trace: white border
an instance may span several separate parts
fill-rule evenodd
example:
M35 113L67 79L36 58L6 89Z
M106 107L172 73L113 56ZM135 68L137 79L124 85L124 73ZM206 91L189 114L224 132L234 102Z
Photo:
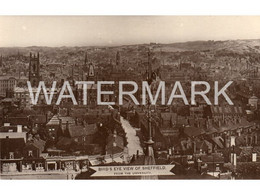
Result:
M234 195L241 194L257 194L258 188L255 188L260 181L238 181L230 180L226 181L222 180L173 180L154 180L150 181L146 180L80 180L76 181L46 180L43 181L35 180L11 181L1 180L1 194L25 194L29 195L64 194L68 195L85 194L89 194L94 195L99 194L108 195L106 194L121 195L146 194L150 195L154 194L158 195L167 194L176 194L180 195L187 194L204 194L211 195L234 194Z
M30 0L7 0L0 3L0 15L260 15L259 2L258 0L214 0L216 1L208 0L133 0L63 0L44 0L40 1Z

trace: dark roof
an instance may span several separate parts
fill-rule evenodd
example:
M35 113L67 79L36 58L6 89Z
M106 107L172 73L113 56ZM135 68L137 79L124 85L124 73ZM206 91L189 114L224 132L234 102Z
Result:
M69 133L71 137L75 137L86 136L94 134L98 131L97 130L96 124L88 124L84 126L76 125L70 125L69 128Z
M60 137L56 145L58 147L56 148L63 149L68 149L68 148L72 143L73 142L71 138L64 137Z
M237 155L240 155L242 151L242 149L240 147L236 146L235 145L233 150L233 147L228 148L224 148L222 151L223 154L228 154L228 155L232 152L234 151Z
M12 125L19 125L28 126L30 124L28 118L29 117L8 117L6 121L6 122L11 124Z
M40 139L39 140L35 139L33 139L33 141L26 143L25 149L26 148L30 146L33 146L39 149L39 150L41 153L44 149L45 145L46 142Z
M206 140L202 140L204 141L196 141L196 149L200 149L207 150L208 148L212 148L212 144Z
M224 144L224 139L220 136L216 136L218 137L213 137L212 140L219 148L224 148L225 147Z
M213 155L209 155L201 156L201 158L202 162L209 163L224 163L224 157L219 154L211 154Z
M46 115L33 115L35 116L30 116L30 118L34 123L39 124L43 124L47 123L47 119Z
M189 126L191 127L186 127L184 128L184 132L187 136L192 137L198 136L205 133L203 129L195 128L197 127L193 127Z

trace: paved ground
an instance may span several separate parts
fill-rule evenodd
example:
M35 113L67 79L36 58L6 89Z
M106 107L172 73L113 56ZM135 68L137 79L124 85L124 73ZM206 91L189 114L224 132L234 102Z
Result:
M137 153L137 149L138 150L140 155L144 154L143 153L143 148L141 146L139 138L136 134L136 129L130 125L129 121L128 121L121 116L120 119L120 120L122 124L123 129L124 129L126 134L126 138L128 143L127 145L128 151L129 156L133 156L132 155Z

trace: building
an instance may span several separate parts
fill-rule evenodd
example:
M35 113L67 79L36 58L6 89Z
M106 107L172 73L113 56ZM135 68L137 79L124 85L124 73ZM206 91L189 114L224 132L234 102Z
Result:
M253 109L257 110L258 102L258 98L255 96L253 96L248 99L248 104L253 107Z
M34 139L26 143L23 149L23 153L22 170L23 172L35 170L33 171L44 171L45 160L41 155L44 150L45 145L45 141L38 139Z
M112 159L114 154L123 152L124 150L124 141L123 137L120 136L116 134L116 132L113 133L115 134L110 134L107 139L106 152L106 154L108 154L112 155Z
M215 176L214 172L220 173L223 170L224 166L224 158L222 154L220 153L213 153L210 155L201 155L197 161L198 171L201 171L199 172L204 173L213 172L214 177Z
M33 87L37 87L40 80L41 80L40 75L40 63L39 54L38 52L36 57L35 53L33 56L30 52L29 70L29 81L31 82L31 86Z
M17 172L22 170L22 150L25 145L25 142L23 138L2 138L4 139L0 139L1 154L1 158L0 162L1 166L1 172Z
M57 140L59 130L60 131L61 131L61 127L62 123L61 125L62 122L58 116L56 115L54 115L46 125L46 130L48 134L48 136L52 138L53 140Z
M30 108L33 106L31 96L30 98L30 93L28 87L15 87L14 90L14 97L20 102L20 106L24 108ZM45 97L43 90L41 90L39 94L39 97L37 102L38 106L40 104L46 104L46 100ZM58 92L57 88L55 89L54 89L52 101L51 103L52 103L56 102L58 96ZM35 98L38 89L38 85L37 87L32 87L32 92ZM46 92L48 96L49 97L52 92L51 88L46 88Z
M0 139L10 138L11 139L15 139L22 138L26 143L26 132L23 131L22 125L12 126L11 127L10 123L5 123L4 126L0 127Z
M0 96L4 97L8 97L10 93L11 94L12 94L16 86L17 82L15 78L10 76L0 76Z

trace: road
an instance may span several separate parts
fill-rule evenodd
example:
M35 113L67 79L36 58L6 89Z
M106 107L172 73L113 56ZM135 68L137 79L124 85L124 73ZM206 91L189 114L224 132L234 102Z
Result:
M126 137L128 144L127 143L128 152L129 156L133 156L132 155L137 153L137 150L139 150L139 154L142 155L143 153L143 148L141 146L139 137L136 135L136 131L137 129L131 126L131 124L125 119L121 116L120 119L122 126L126 133Z

